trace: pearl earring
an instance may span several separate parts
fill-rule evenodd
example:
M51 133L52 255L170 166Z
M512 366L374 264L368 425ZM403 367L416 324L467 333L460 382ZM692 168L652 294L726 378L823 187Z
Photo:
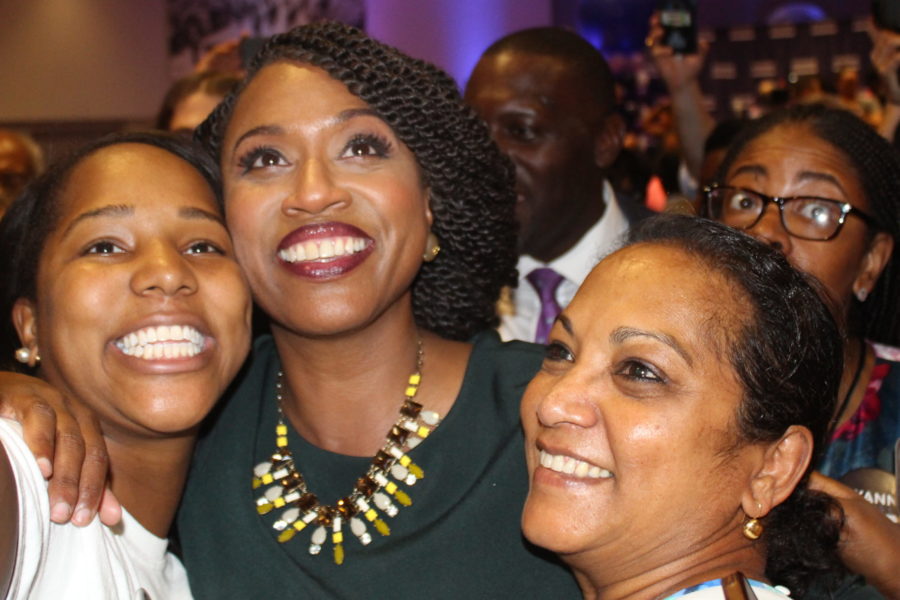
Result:
M868 296L868 290L865 288L860 288L855 294L858 301L861 302L865 302Z
M15 352L15 357L17 361L24 364L28 364L30 362L32 355L31 351L25 347L19 347Z

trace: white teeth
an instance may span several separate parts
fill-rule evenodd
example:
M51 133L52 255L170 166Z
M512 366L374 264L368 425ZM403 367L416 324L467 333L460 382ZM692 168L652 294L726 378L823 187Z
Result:
M540 465L546 468L551 468L552 463L553 459L551 455L543 451L539 452Z
M557 455L553 457L551 465L551 469L558 472L562 472L564 469L565 461L565 457L561 455Z
M539 456L541 466L551 470L580 478L601 479L613 478L613 474L609 471L575 458L569 456L557 455L553 455L541 449Z
M347 236L338 236L340 237L325 238L305 241L281 250L277 253L280 259L290 263L337 257L350 255L361 251L367 246L366 239Z
M114 343L124 354L148 360L169 359L195 356L203 350L205 338L199 331L189 326L174 325L166 326L149 327L127 334Z

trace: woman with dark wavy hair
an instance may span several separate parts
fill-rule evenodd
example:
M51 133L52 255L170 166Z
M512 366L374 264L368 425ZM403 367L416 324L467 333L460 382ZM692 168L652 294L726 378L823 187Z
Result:
M531 485L523 516L523 531L532 542L556 552L572 567L586 598L772 598L807 598L834 597L810 588L813 581L820 588L837 585L844 570L835 552L841 524L840 511L830 497L807 487L810 472L824 446L840 380L842 349L838 326L809 279L792 268L780 253L726 226L694 217L665 215L642 222L632 231L624 248L607 257L595 268L553 328L542 369L527 388L521 405ZM672 284L659 286L661 273Z
M545 597L578 594L572 575L548 554L538 552L521 538L518 513L527 488L517 403L540 358L540 347L501 343L493 330L498 291L516 280L513 169L491 141L486 126L463 104L453 81L443 72L341 24L306 25L271 38L255 59L245 80L197 132L222 168L225 217L255 301L271 321L271 335L258 339L249 362L198 446L177 521L184 561L196 598L325 597Z
M894 495L897 473L895 450L900 430L900 264L900 154L863 121L848 112L810 104L779 111L750 124L732 144L718 172L717 183L706 191L710 216L744 231L783 253L791 264L821 281L840 321L845 324L844 359L838 403L830 416L829 441L812 484L842 499L847 518L842 551L846 563L892 597L900 595L900 517ZM868 498L879 501L879 509L894 519L892 524L850 487L862 490Z

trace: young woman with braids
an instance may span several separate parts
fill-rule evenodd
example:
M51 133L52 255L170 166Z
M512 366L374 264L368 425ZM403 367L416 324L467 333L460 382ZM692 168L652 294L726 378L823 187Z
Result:
M878 469L896 477L895 446L900 435L900 366L894 346L900 345L900 243L900 159L894 149L871 128L849 113L820 106L799 106L772 114L753 123L735 140L721 165L717 183L706 191L710 216L743 230L784 253L793 266L820 279L846 328L843 369L838 403L831 420L829 445L812 484L841 498L848 518L843 554L851 567L865 573L881 572L871 579L893 595L900 595L900 527L885 520L855 493L830 478L852 481L860 469ZM867 547L880 547L893 550L864 553Z
M501 343L494 333L494 304L502 286L515 282L515 232L511 167L490 140L488 130L462 102L453 81L439 70L340 24L316 24L274 36L261 51L238 90L221 104L198 133L222 167L225 214L238 258L259 306L271 320L271 335L257 341L249 363L198 446L178 518L178 531L193 593L199 598L350 597L572 597L578 591L569 571L530 547L520 535L519 516L527 485L518 415L518 399L541 358L539 346ZM72 487L53 487L51 502L75 505ZM28 421L39 411L22 407L20 417ZM38 454L50 458L51 450L37 440ZM97 504L88 491L78 507ZM88 433L89 454L99 452ZM77 423L59 423L66 433Z

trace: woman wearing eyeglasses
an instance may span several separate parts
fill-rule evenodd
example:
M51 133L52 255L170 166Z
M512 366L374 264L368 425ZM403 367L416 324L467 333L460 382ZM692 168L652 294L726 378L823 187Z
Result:
M820 106L799 106L769 115L752 124L734 141L719 170L717 183L706 190L708 212L713 218L740 229L782 251L795 267L815 276L824 284L837 313L845 322L844 363L837 408L832 418L829 447L818 469L827 477L816 477L816 485L842 499L847 516L845 560L860 572L869 571L873 561L883 561L895 581L873 581L881 587L899 593L900 552L897 548L900 527L878 518L856 493L828 478L851 481L866 469L877 469L895 477L895 446L900 435L900 364L895 346L900 346L900 266L897 258L900 233L900 159L893 148L872 129L849 113ZM891 546L893 554L858 552L857 544L870 545L878 538ZM897 511L895 504L884 512Z

